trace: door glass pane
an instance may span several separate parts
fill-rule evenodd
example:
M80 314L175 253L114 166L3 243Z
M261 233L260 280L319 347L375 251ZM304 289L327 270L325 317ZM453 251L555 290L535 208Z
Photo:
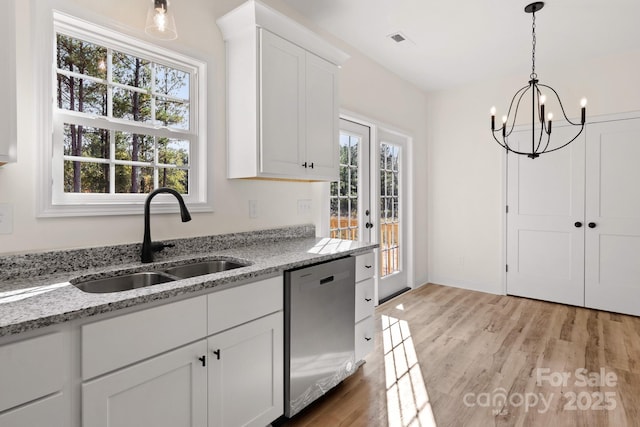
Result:
M340 167L339 180L331 184L330 195L330 237L352 240L358 240L358 161L360 138L354 136L341 133L340 138Z
M399 167L400 147L389 143L381 143L380 148L380 276L383 277L400 271L400 261L399 220L400 216L399 207Z

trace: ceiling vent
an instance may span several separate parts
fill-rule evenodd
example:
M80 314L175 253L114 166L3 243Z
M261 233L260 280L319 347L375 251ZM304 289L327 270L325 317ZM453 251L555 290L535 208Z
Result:
M403 33L397 32L387 36L396 42L399 43L404 41L408 39L402 34Z

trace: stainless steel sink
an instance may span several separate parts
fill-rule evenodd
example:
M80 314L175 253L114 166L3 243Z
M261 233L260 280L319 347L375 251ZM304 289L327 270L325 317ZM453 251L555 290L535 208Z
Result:
M125 291L145 287L177 280L169 275L159 272L139 272L130 274L86 281L85 282L73 283L77 288L85 292L92 293L107 293Z
M238 268L246 266L251 264L238 261L216 259L212 260L201 260L160 270L134 273L123 275L91 280L85 280L79 279L71 283L82 291L90 293L108 293L125 291L198 276L220 272Z
M165 273L182 279L220 272L243 267L249 265L244 263L226 260L210 260L206 261L202 261L180 266L174 267L164 270Z

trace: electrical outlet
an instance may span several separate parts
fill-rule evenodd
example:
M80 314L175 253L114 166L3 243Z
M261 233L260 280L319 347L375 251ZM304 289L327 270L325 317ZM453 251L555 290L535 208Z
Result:
M12 206L9 204L3 203L5 204L0 204L0 234L11 234L13 231L13 213Z
M311 214L312 206L312 200L310 199L301 199L303 200L298 200L298 215L301 216L307 216Z

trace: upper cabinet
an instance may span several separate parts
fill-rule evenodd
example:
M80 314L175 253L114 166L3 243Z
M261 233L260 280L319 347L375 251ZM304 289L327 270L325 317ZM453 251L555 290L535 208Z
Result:
M0 84L0 166L10 162L16 162L16 143L17 139L16 130L16 73L15 50L15 4L14 0L3 3L3 12L0 18L0 52L0 80L3 84Z
M227 46L227 86L228 178L268 178L325 181L337 181L339 169L339 137L338 68L349 56L296 22L256 1L250 1L217 20Z

